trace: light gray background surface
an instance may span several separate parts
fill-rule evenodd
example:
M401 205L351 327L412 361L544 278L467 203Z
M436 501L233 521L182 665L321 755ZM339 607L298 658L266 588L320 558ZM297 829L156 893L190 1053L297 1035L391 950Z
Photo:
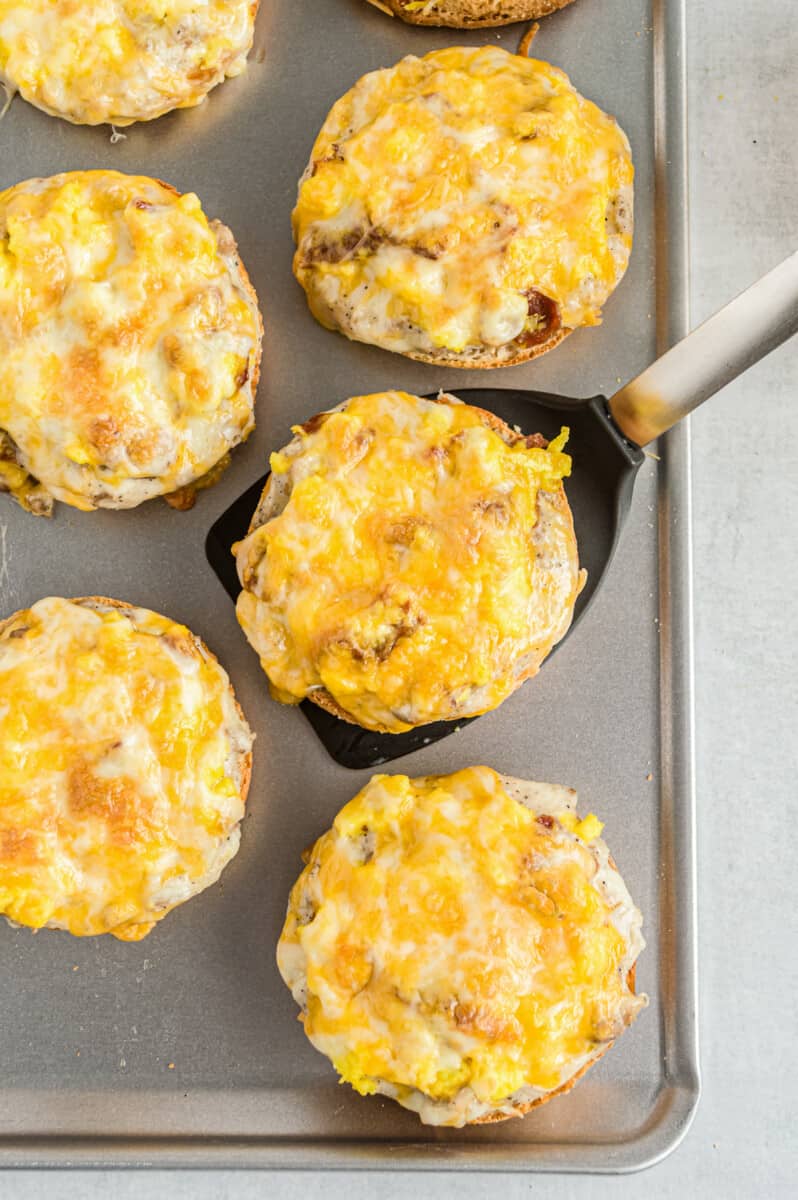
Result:
M457 1196L464 1200L499 1192L507 1200L556 1197L787 1197L798 1192L798 1138L794 1116L798 1014L797 926L793 863L798 769L796 643L792 596L798 584L795 526L798 494L798 353L794 342L754 370L693 419L694 467L701 1015L704 1094L695 1123L681 1147L666 1161L643 1175L622 1178L342 1175L223 1173L0 1173L0 1200L98 1200L110 1195L116 1200L254 1200L406 1198ZM795 0L692 0L689 6L690 158L693 323L697 322L798 245L798 5Z

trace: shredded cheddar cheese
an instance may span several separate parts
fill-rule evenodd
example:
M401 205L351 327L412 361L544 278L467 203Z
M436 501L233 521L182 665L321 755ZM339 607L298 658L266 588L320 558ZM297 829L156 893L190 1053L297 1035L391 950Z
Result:
M80 508L126 507L193 483L212 469L253 427L253 388L259 355L260 321L255 302L246 290L229 231L207 221L195 194L181 195L156 180L109 171L78 171L46 179L30 180L0 193L0 483L23 503L37 480L47 494Z
M252 42L258 0L66 0L0 0L0 79L37 107L76 123L93 125L108 122L118 126L155 118L172 109L195 106L223 79L243 72Z
M570 457L562 450L567 431L545 448L506 429L501 435L482 411L445 396L433 402L398 391L352 398L338 411L313 419L283 451L272 455L267 497L284 493L287 499L236 548L242 589L237 606L239 620L280 700L295 704L321 687L361 726L398 731L434 720L474 714L496 707L536 668L568 627L580 582L573 525L561 482L570 472Z
M600 823L588 817L590 842L569 827L574 812L561 806L563 789L534 784L537 805L524 796L522 783L504 779L486 767L471 767L448 776L421 778L378 775L336 816L332 829L318 840L291 894L285 926L278 947L278 966L303 1008L302 1021L310 1041L331 1059L342 1078L364 1095L384 1091L435 1124L461 1124L493 1111L507 1113L562 1086L628 1025L646 1001L631 989L628 974L641 948L640 917L597 835Z
M353 338L412 355L467 360L490 352L495 362L509 361L558 330L598 323L602 306L625 270L631 248L632 163L627 138L612 119L576 92L565 75L555 67L492 47L460 47L404 58L395 67L367 74L333 107L313 147L310 166L301 183L293 218L296 243L295 272L319 321Z
M213 882L237 851L245 788L243 760L253 739L236 705L226 673L185 627L150 611L105 603L47 598L0 624L0 914L21 925L65 929L76 935L112 934L124 940L140 940L172 908Z

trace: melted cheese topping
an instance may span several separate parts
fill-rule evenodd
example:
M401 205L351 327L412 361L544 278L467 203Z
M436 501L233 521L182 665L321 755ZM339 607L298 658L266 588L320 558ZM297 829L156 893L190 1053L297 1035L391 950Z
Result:
M406 353L467 356L489 348L499 362L546 335L546 297L566 328L599 322L601 306L624 272L631 248L631 190L633 171L627 139L614 121L575 91L564 73L545 63L487 47L450 49L401 60L395 67L367 74L332 109L315 144L294 212L295 272L319 321L356 339Z
M290 898L286 923L278 947L278 967L303 1008L302 1021L312 1043L332 1060L341 1077L362 1093L385 1092L432 1123L459 1125L491 1112L512 1113L513 1106L556 1090L615 1038L647 1002L631 992L627 977L642 946L641 919L597 835L601 827L594 816L579 824L567 789L507 782L487 767L474 767L446 776L416 779L378 774L337 816L331 830L318 840Z
M80 124L112 123L118 125L155 118L175 108L196 106L223 78L238 75L245 69L247 55L252 44L257 0L91 0L0 0L0 77L37 107Z
M195 194L181 195L154 179L93 170L28 181L0 193L0 430L5 430L16 448L0 454L0 480L23 501L32 476L53 496L82 509L130 506L181 487L205 474L253 428L253 385L259 356L260 320L256 305L248 294L229 230L209 224Z
M238 618L271 682L276 698L294 704L321 687L360 725L397 732L433 720L470 715L494 708L531 674L568 627L580 581L572 521L560 480L570 472L570 459L561 449L565 434L546 449L528 445L520 435L499 436L480 411L445 395L432 402L398 391L351 398L342 409L309 422L283 452L271 456L272 473L263 505L270 518L236 547L242 590L237 603Z
M227 674L188 629L148 610L48 597L0 625L0 913L23 926L61 928L79 936L111 932L122 940L140 940L169 910L215 881L237 850L246 783L243 762L253 738L237 708Z

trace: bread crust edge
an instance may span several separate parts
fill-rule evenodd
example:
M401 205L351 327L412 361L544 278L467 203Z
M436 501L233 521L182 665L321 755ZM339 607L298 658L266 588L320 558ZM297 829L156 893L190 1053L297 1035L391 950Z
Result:
M501 348L491 350L484 347L477 356L469 357L455 355L451 353L442 354L426 354L415 351L403 351L403 356L432 366L484 370L491 370L520 365L541 356L559 345L570 333L574 332L573 328L560 326L543 341L522 349L510 358L499 358Z
M379 8L387 8L398 18L411 25L471 29L497 27L538 19L566 7L573 0L505 0L503 7L513 10L507 15L472 19L465 15L459 14L457 10L461 7L457 0L442 0L443 14L434 12L427 14L410 12L397 0L377 0L375 6Z

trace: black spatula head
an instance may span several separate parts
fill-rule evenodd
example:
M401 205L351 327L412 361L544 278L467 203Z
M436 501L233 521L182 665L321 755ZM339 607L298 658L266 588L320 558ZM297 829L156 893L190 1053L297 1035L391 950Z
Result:
M566 492L573 513L581 564L588 572L587 583L577 601L572 628L588 608L611 561L630 499L635 473L644 455L620 436L609 417L603 397L588 401L576 400L549 394L498 389L461 389L456 394L469 403L487 409L526 434L539 432L551 440L565 424L571 429L567 450L573 457L572 475L566 482ZM401 757L445 737L476 718L432 723L401 734L377 734L346 722L305 701L300 707L334 760L352 769L368 769ZM234 601L240 592L231 545L245 536L267 477L263 477L250 487L213 525L206 540L206 553L211 566ZM264 679L264 703L271 703Z

